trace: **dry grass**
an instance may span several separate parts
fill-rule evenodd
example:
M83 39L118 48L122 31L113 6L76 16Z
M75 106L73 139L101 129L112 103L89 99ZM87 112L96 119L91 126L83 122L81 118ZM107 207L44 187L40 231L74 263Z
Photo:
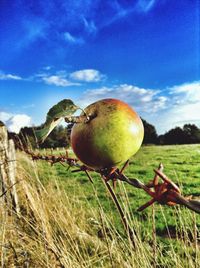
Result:
M195 239L195 224L191 224L189 232L186 228L188 216L195 223L195 215L188 211L177 209L173 210L175 221L179 219L178 227L180 231L180 237L172 239L163 238L156 243L157 253L155 262L155 253L152 248L152 232L143 229L139 218L135 217L131 211L129 197L123 184L120 184L119 193L120 199L130 224L134 229L137 234L136 243L136 248L134 249L129 239L113 225L113 222L103 207L98 196L98 192L94 184L93 189L93 194L97 200L98 206L87 205L87 210L79 195L70 193L60 184L56 174L50 173L54 178L42 184L41 169L39 173L38 164L33 162L25 155L20 153L18 156L18 177L21 181L18 185L18 190L21 209L21 216L19 217L12 211L5 204L1 203L0 210L0 232L1 240L0 244L1 258L1 267L64 267L68 268L91 267L114 267L118 268L139 267L145 268L150 267L183 267L198 268L199 248ZM161 212L165 221L165 216L163 208L157 207ZM145 219L151 226L152 220L151 216ZM188 236L192 233L192 239ZM166 221L166 231L168 226Z

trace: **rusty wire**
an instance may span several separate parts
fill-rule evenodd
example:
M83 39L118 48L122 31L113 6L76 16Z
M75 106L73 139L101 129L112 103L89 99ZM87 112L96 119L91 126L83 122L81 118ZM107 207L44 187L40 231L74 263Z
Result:
M48 162L52 165L56 163L66 164L70 167L74 167L78 168L71 171L74 172L84 172L91 182L93 183L92 177L89 172L95 172L100 174L100 175L106 182L111 181L113 182L113 186L115 189L117 180L125 182L134 187L140 189L144 190L151 198L147 203L138 208L138 211L142 211L156 202L162 205L174 206L175 205L182 205L186 207L191 210L195 211L196 213L200 214L200 201L192 199L189 197L184 197L181 193L180 188L170 179L163 173L163 166L161 163L158 168L154 170L155 175L153 179L149 183L145 184L139 180L135 178L129 178L123 173L128 164L128 160L124 165L121 170L115 167L110 169L95 170L79 163L77 159L69 157L67 151L65 155L56 156L54 155L44 155L37 153L37 154L27 149L23 150L32 157L32 160L44 160ZM161 182L158 180L161 179Z

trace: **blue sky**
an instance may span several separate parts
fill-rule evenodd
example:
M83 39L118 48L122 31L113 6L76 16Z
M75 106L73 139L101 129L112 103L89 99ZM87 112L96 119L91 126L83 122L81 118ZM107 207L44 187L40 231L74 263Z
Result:
M10 130L17 131L24 125L37 125L44 122L46 113L50 107L64 98L71 98L76 103L83 107L96 100L108 97L118 98L127 102L145 119L156 126L158 133L163 133L173 127L190 122L200 126L200 38L200 0L182 0L178 1L166 0L65 0L35 0L1 0L0 5L0 119L6 123Z

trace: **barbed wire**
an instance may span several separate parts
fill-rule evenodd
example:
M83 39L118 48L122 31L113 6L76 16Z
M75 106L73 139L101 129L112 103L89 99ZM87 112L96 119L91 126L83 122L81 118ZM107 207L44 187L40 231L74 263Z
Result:
M57 163L64 164L64 163L68 165L68 168L72 167L76 167L77 169L72 170L73 173L78 172L84 172L92 184L93 180L90 172L96 172L107 182L112 180L114 189L115 189L117 180L122 181L136 188L141 189L147 193L151 198L147 203L138 208L138 211L142 211L156 202L162 205L174 206L175 205L182 205L193 211L200 214L200 200L195 200L190 197L184 197L181 193L180 188L170 179L163 173L163 164L159 165L158 169L154 169L155 176L149 183L145 184L138 179L134 178L129 178L123 173L128 164L128 160L124 165L120 171L117 167L112 168L99 170L95 170L84 165L80 163L78 159L69 157L66 150L66 155L54 156L56 155L43 155L39 153L35 153L27 149L23 149L27 154L31 156L32 160L44 160L48 162L52 165ZM161 182L158 180L161 179Z

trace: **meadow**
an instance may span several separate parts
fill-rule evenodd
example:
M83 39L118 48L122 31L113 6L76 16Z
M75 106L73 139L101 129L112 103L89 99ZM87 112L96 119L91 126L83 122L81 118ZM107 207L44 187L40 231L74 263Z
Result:
M93 185L83 172L72 173L72 169L68 169L60 164L51 165L43 161L33 161L24 152L18 152L17 157L18 189L22 216L18 217L2 203L0 208L1 262L1 267L64 267L68 268L91 267L108 267L125 268L138 267L181 268L185 267L192 268L200 267L199 233L200 221L200 216L184 207L176 206L170 207L157 204L141 212L137 212L137 208L146 202L150 198L146 193L123 182L117 182L116 194L130 224L136 235L134 248L124 228L115 206L101 179L98 174L91 174L93 178ZM164 166L164 173L181 187L183 195L192 195L195 199L200 199L200 145L179 145L175 146L143 146L139 152L130 160L130 164L124 172L129 178L137 178L146 183L154 177L154 170L162 162ZM63 150L58 153L65 153Z

